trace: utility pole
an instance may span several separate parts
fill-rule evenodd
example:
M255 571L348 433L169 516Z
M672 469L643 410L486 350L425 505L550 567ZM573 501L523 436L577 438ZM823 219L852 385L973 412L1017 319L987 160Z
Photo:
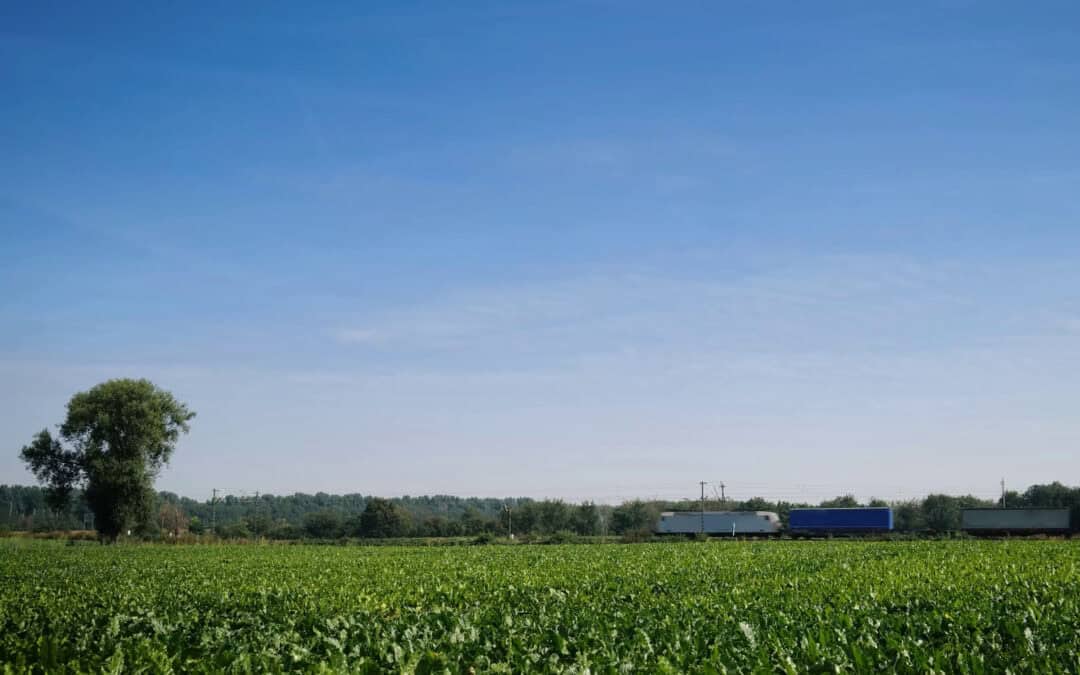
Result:
M726 507L726 503L725 484L722 482L720 482L721 498L722 505Z
M1006 485L1005 480L1003 477L1001 480L1001 508L1006 508Z
M216 534L216 509L217 495L218 489L213 487L212 492L212 498L211 502L212 512L212 524L211 529L214 534Z
M700 527L700 532L704 535L705 527L704 523L705 521L705 493L704 488L707 483L706 481L699 481L701 490L700 502L701 504Z
M504 510L506 511L508 520L508 535L510 539L513 539L512 522L512 509L510 505L504 505Z

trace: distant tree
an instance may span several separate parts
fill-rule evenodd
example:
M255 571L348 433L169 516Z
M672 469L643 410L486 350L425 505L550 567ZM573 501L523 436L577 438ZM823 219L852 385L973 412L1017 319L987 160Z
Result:
M493 530L495 523L490 519L485 517L476 509L470 506L466 508L465 512L461 515L460 526L465 535L473 536Z
M739 505L738 504L738 510L756 511L776 511L776 505L760 497L754 497Z
M344 518L342 525L342 534L347 537L362 537L362 526L361 521L362 511L361 513L351 514Z
M116 379L108 381L73 396L67 406L67 417L59 429L59 438L54 438L47 429L39 432L32 443L21 450L21 457L38 479L47 486L47 500L52 509L66 509L77 487L84 487L85 500L94 514L96 528L104 541L112 541L135 522L148 523L156 497L152 489L153 482L162 467L168 463L180 435L189 431L189 423L195 414L166 391L160 389L147 380Z
M932 494L923 499L922 510L926 525L929 529L939 532L945 532L959 529L961 525L961 510L958 498L942 494Z
M246 517L243 521L250 532L257 537L266 537L275 526L273 519L266 513L255 512Z
M539 519L539 507L537 502L529 502L518 506L514 508L508 519L512 517L512 525L514 533L519 535L531 533L537 530Z
M820 508L855 508L860 506L858 500L852 495L848 494L821 502Z
M960 509L981 508L988 508L994 505L993 501L979 498L972 495L963 495L955 498Z
M639 500L625 502L612 511L611 530L617 534L625 534L651 532L655 528L659 515L655 508L651 505Z
M893 505L894 517L894 526L896 530L903 531L917 531L925 528L926 524L922 509L921 503L917 501L908 501Z
M587 536L592 536L599 533L601 523L597 506L588 500L579 505L572 507L571 515L570 517L572 530L575 534Z
M433 516L424 520L417 528L417 533L419 536L434 537L446 537L461 536L464 531L461 523L457 521L452 521L443 516Z
M193 534L200 535L204 533L206 528L202 522L196 515L190 518L188 525L188 530Z
M159 524L162 531L170 534L175 537L188 528L188 520L181 508L174 503L165 501L159 506L158 517Z
M331 509L324 509L306 514L303 523L303 530L309 537L320 539L334 539L340 537L343 532L343 523L339 513Z
M536 531L545 534L553 534L560 531L569 530L571 526L570 509L562 500L543 500L537 504L537 516Z
M877 498L871 498L868 503L868 506L874 508L885 508L890 506L888 502L884 500Z
M1068 487L1058 482L1045 485L1033 485L1026 490L1020 499L1013 501L1011 505L1018 505L1036 508L1053 508L1057 509L1070 508L1080 502L1080 489Z
M388 500L380 498L371 498L360 518L360 524L361 536L369 538L389 538L406 536L408 532L408 524L407 515L395 504Z
M1004 499L1000 497L995 501L995 505L999 507L1006 507L1011 508L1026 507L1031 506L1026 495L1022 495L1018 492L1009 490L1003 495Z
M304 535L304 531L298 527L283 521L278 521L274 526L267 534L268 538L279 540L294 540L299 539Z
M250 537L251 533L244 522L238 521L218 526L215 534L226 539L245 539Z

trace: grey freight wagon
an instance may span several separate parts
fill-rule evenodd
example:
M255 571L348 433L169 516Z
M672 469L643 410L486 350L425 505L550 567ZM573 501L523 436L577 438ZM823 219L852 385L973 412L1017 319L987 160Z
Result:
M961 530L975 534L1008 534L1067 533L1070 528L1070 511L1066 509L1010 508L974 508L962 510Z
M774 534L779 531L781 524L779 516L775 512L755 511L693 511L677 512L672 511L662 513L656 527L656 532L660 534L691 534L703 532L707 534L732 536L739 535L757 535Z

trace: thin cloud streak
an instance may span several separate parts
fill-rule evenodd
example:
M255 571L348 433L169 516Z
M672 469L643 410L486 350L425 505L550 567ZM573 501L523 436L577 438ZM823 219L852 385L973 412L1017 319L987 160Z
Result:
M1064 289L1076 285L1076 271L1054 264L1005 267L952 261L925 264L897 257L849 256L805 260L720 281L710 278L678 278L621 271L511 287L478 288L449 294L437 302L393 310L365 318L367 326L337 332L339 342L380 344L403 353L438 351L496 358L525 352L538 359L574 360L628 350L686 355L718 353L872 353L899 354L992 345L1024 335L1056 334L1061 329L1045 319L1067 309L1068 295L1046 291L1045 279L1058 279ZM1005 312L993 310L984 302L982 294L996 287L1017 299Z

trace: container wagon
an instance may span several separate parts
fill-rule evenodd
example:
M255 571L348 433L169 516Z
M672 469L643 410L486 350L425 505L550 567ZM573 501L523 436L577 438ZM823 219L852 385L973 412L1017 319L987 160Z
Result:
M860 534L890 532L893 528L893 513L890 507L869 507L867 508L815 508L791 509L789 516L789 529L792 534L799 535L847 534Z
M961 529L972 534L994 535L1007 534L1064 534L1070 532L1070 511L1066 509L1011 508L973 508L963 510L961 517Z
M662 513L656 527L657 534L693 534L702 532L712 535L766 535L778 533L781 525L779 516L775 513L762 511L713 511L699 512L687 511L683 512L666 512Z

